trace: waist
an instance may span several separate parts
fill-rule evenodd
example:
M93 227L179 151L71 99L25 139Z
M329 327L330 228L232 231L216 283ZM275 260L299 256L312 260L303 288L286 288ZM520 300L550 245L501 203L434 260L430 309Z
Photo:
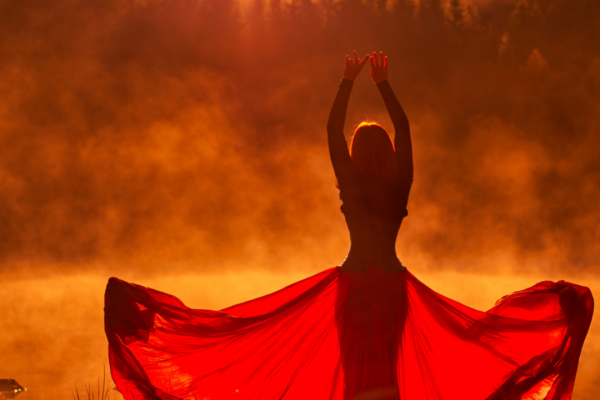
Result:
M390 272L398 272L406 269L396 255L395 249L389 250L385 252L380 252L362 251L353 249L352 246L346 258L340 267L343 270L350 272L361 272L371 268L380 268L385 271Z

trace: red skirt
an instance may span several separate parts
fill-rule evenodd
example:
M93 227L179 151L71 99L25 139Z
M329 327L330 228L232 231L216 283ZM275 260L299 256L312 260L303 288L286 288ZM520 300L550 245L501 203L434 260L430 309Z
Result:
M112 377L125 399L199 400L244 399L355 400L398 399L415 400L570 399L582 346L590 325L593 311L593 296L588 288L563 281L555 282L545 281L502 298L487 312L477 311L440 295L426 286L407 270L391 273L375 268L359 273L350 273L338 268L331 268L266 296L218 311L190 309L174 296L114 278L109 279L105 296L105 324Z

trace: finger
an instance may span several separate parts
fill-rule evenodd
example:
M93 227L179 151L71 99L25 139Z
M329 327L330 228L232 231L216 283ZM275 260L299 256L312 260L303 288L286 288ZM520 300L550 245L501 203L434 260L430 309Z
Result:
M380 53L380 62L379 66L383 66L384 62L384 56L382 50Z
M369 58L369 55L367 54L360 63L359 65L362 67L366 62Z
M373 53L374 63L374 67L375 67L379 66L377 64L377 57L376 52Z
M388 60L387 62L388 58L389 57L385 56L384 61L384 68L387 68L388 62Z
M353 61L356 65L357 63L358 65L359 61L356 51L353 51Z

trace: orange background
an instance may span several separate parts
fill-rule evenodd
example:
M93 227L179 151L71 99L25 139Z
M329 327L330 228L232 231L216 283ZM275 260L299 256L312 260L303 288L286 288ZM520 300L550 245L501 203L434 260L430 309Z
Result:
M545 279L563 279L598 288L600 176L600 59L596 47L600 40L600 2L550 0L408 1L348 0L238 1L230 0L59 0L55 2L7 0L0 4L0 287L3 311L0 315L0 378L12 377L29 388L22 400L70 396L73 383L95 382L107 354L102 329L102 293L107 277L114 275L173 293L198 308L219 308L262 294L342 262L349 244L326 147L325 124L341 75L345 54L384 51L389 56L390 80L411 121L415 164L415 181L397 247L401 260L426 283L442 293L480 309L490 308L498 297ZM392 126L366 69L356 82L348 112L346 132L367 117ZM593 399L600 390L599 329L594 322L583 352L574 399Z

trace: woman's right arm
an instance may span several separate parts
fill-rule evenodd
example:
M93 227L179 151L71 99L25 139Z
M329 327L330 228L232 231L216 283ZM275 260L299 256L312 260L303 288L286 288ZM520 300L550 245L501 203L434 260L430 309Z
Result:
M380 60L378 63L376 53L371 58L371 76L381 94L395 129L394 145L398 167L402 180L412 184L414 171L411 139L409 121L400 103L397 99L388 81L387 64L387 55L384 59L383 53L380 53Z
M344 127L347 107L354 82L352 80L342 79L330 113L327 128L329 153L336 177L339 181L343 171L347 169L352 163L344 133L343 131Z
M358 76L363 66L369 57L368 55L361 61L357 56L356 52L353 52L353 59L347 56L342 82L341 82L331 110L327 126L329 153L336 177L340 181L344 171L348 171L353 168L353 164L349 152L347 143L343 132L347 108L354 81Z

